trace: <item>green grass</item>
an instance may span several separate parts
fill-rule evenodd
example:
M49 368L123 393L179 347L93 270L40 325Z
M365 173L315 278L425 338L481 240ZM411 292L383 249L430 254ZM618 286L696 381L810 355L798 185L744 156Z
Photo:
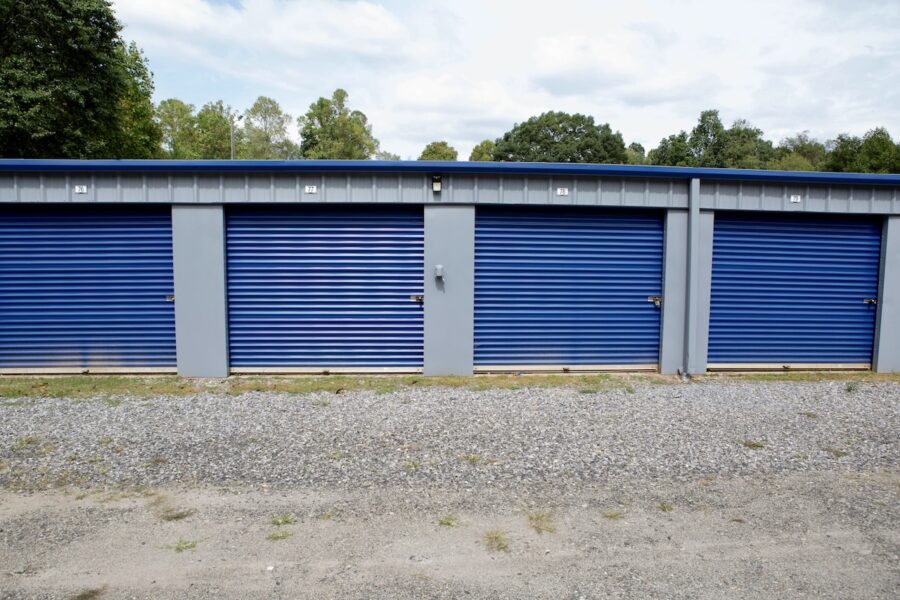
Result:
M14 443L11 448L14 452L20 452L26 449L40 445L43 441L41 437L33 435L29 435L18 438Z
M459 526L460 522L459 518L453 515L446 515L438 519L438 525L445 527L449 527L453 528Z
M742 440L740 443L743 447L754 450L765 448L765 444L761 442L747 439L749 440Z
M658 505L658 509L661 511L666 513L671 512L674 510L674 506L670 504L664 502L660 502Z
M482 462L482 456L475 454L466 454L459 457L464 461L470 463L468 464L476 465Z
M172 547L176 553L180 553L184 552L188 550L192 550L196 549L197 545L199 544L199 540L191 540L179 539L173 547Z
M617 510L609 510L602 513L603 517L609 520L621 520L624 516L624 512Z
M827 448L823 448L824 451L829 453L835 458L840 458L848 456L849 452L840 449L829 447L825 447Z
M556 532L556 527L553 521L552 513L544 512L530 513L527 518L529 527L539 534Z
M293 514L280 514L272 517L271 522L272 526L281 526L293 524L297 521Z
M762 371L758 372L724 373L715 373L699 376L694 379L703 381L720 380L753 381L762 382L809 382L832 381L863 382L900 382L900 373L877 373L870 371L783 371L771 372Z
M419 470L422 466L420 461L416 460L406 460L400 465L404 470L408 472L413 472Z
M279 529L268 534L267 539L271 541L278 541L287 539L293 535L291 531L284 529Z
M509 540L506 532L499 530L489 530L484 535L484 543L488 550L492 552L509 552Z

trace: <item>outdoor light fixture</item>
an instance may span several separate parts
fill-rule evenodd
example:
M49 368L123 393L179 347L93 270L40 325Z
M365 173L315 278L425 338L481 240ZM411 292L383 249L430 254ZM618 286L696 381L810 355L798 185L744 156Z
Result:
M432 178L432 189L434 193L440 193L442 188L442 179L440 175L433 175Z

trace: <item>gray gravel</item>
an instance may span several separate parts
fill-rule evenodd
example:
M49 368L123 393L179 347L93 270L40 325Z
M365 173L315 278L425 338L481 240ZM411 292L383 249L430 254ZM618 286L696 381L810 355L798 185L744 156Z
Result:
M900 384L869 382L849 387L845 382L769 383L710 381L700 383L635 386L634 390L584 393L569 388L477 391L420 387L382 395L369 392L321 393L297 396L255 393L235 397L211 395L138 399L72 401L55 399L5 400L0 407L0 486L16 489L71 484L86 486L119 485L265 484L269 486L355 489L384 486L512 489L525 486L561 488L630 477L683 481L707 475L750 476L812 470L857 471L896 469L900 462Z

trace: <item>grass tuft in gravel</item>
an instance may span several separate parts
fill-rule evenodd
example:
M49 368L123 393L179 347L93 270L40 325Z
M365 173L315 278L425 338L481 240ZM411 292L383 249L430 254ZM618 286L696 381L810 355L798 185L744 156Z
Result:
M849 452L837 448L827 447L822 450L830 454L835 458L842 458L848 456Z
M855 381L851 381L846 384L845 389L848 393L852 393L856 392L859 388L859 383Z
M602 512L602 516L609 520L620 520L624 517L624 513L619 510L610 510Z
M810 411L802 411L797 414L799 414L810 419L814 419L818 418L818 414L814 412Z
M289 538L293 535L291 531L285 529L281 529L272 532L268 534L266 539L273 541L277 541L284 540Z
M674 505L663 502L658 503L658 508L661 512L668 513L674 511Z
M280 514L272 517L271 522L272 526L281 526L293 524L297 521L293 514Z
M191 540L179 539L176 543L172 548L177 553L182 553L188 550L195 550L199 543L199 540Z
M459 526L460 522L459 518L453 515L445 515L438 519L438 525L445 527L455 528Z
M99 588L94 588L86 589L70 597L70 600L94 600L104 595L107 589L106 586Z
M765 448L765 444L761 442L747 439L748 440L743 440L739 443L744 447L753 450Z
M401 465L402 469L408 472L413 472L419 470L422 466L420 461L416 460L405 460Z
M505 531L495 529L486 532L483 537L486 548L492 552L509 552L509 540Z
M180 521L194 514L196 512L192 509L186 509L180 510L170 507L166 507L160 512L159 516L161 520L167 522Z
M528 524L533 530L539 534L556 532L556 527L553 521L552 514L545 512L539 512L537 513L532 513L528 515Z
M19 452L33 446L40 445L43 441L41 437L33 435L29 435L18 438L11 447L12 451Z
M461 456L461 460L470 463L468 464L476 465L482 462L482 456L475 454L466 454Z

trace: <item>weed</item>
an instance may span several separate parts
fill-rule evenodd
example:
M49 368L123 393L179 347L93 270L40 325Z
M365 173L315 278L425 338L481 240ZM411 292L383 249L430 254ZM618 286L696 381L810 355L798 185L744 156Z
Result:
M182 520L194 514L195 510L191 509L178 510L171 507L165 507L160 514L160 519L167 522L178 521Z
M807 453L796 453L792 455L793 458L797 460L808 460L809 457Z
M331 403L330 399L322 398L317 398L313 400L312 399L311 404L316 407L323 408L330 407Z
M624 512L617 510L610 510L602 512L602 516L609 520L621 520L624 516Z
M438 525L446 527L458 527L460 522L459 518L453 515L447 515L442 517L438 521Z
M475 454L468 454L460 456L462 460L469 463L473 465L479 464L482 460L482 456Z
M747 439L749 440L744 440L739 443L746 448L754 450L764 448L765 444L761 442Z
M35 435L29 435L17 439L12 446L12 450L16 452L22 451L28 448L36 446L42 443L42 438Z
M582 388L578 390L578 394L589 395L595 394L599 392L599 390L595 388Z
M108 436L103 436L98 439L98 444L102 446L108 446L114 441L112 437Z
M492 552L509 552L509 541L506 533L501 530L489 530L484 535L484 541L488 550Z
M148 466L158 466L168 464L168 459L161 457L153 457L145 464Z
M120 406L122 402L121 398L111 397L107 397L102 399L103 403L110 407L114 408Z
M800 415L811 419L815 419L819 417L818 416L817 413L810 411L802 411L798 413L800 414Z
M406 460L400 465L404 470L408 472L412 472L416 471L421 468L421 462L417 460Z
M739 524L745 524L746 520L742 518L739 517L735 517L730 519L730 523L731 522Z
M835 448L827 447L822 449L827 452L836 458L840 458L848 456L849 452Z
M341 461L349 458L349 454L347 452L340 450L336 450L328 454L328 459L335 461Z
M859 388L859 383L855 381L851 381L846 384L845 388L846 392L851 393L852 393L856 392Z
M551 514L547 512L539 512L537 513L532 513L528 515L528 525L539 534L556 532L556 527L553 522L553 518Z
M272 517L271 522L272 526L281 526L293 524L296 522L294 515L290 514L280 514Z
M288 530L284 529L279 529L268 534L267 539L271 541L275 541L284 540L292 536L292 532Z
M94 588L86 589L70 597L70 600L94 600L101 597L106 591L106 586L99 588Z
M674 506L670 504L664 502L660 502L658 505L658 509L663 512L668 513L673 511L674 510Z
M337 515L336 511L332 510L328 510L318 514L316 518L320 520L330 521L335 519Z
M181 553L188 550L194 550L200 542L197 540L191 540L179 539L173 547L172 547L176 553Z

